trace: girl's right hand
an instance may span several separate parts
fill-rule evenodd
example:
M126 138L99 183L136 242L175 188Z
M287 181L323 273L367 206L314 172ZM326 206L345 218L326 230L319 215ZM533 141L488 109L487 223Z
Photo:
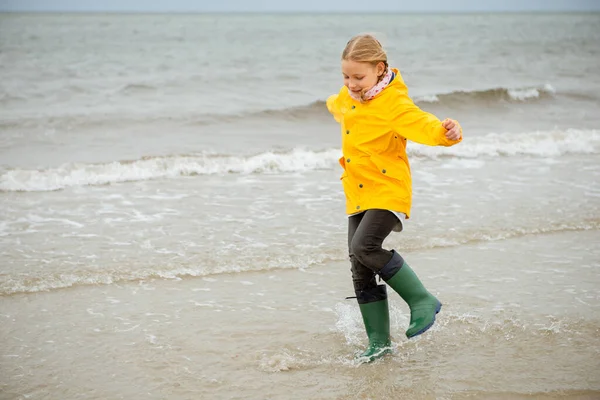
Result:
M457 121L450 119L445 119L442 123L443 128L447 130L445 134L446 138L450 140L455 141L459 140L462 136L462 130L459 123Z

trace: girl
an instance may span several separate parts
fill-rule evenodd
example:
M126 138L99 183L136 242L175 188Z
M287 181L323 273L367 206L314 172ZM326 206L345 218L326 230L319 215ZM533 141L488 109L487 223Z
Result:
M406 152L407 139L427 145L451 146L462 141L462 130L457 121L447 119L442 122L434 116L419 109L408 95L408 90L398 70L388 66L387 56L379 41L370 35L360 35L351 39L342 53L342 69L344 85L338 94L327 98L327 107L341 127L343 156L339 160L344 170L341 178L346 198L346 211L349 216L348 243L354 289L370 344L360 358L372 361L390 352L390 330L386 285L376 285L375 274L382 279L407 302L411 313L410 324L406 333L408 339L422 334L432 326L442 305L438 299L428 292L412 270L397 252L383 249L382 242L393 231L402 231L404 219L409 219L411 204L411 174Z

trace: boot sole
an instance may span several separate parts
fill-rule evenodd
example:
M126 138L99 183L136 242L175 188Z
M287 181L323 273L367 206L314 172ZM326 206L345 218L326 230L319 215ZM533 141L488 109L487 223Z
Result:
M436 315L440 312L442 305L441 301L440 303L439 301L437 306L435 314L431 323L424 328L419 331L413 335L411 336L407 336L409 339L415 337L424 333L431 328L434 324L436 319L435 315Z

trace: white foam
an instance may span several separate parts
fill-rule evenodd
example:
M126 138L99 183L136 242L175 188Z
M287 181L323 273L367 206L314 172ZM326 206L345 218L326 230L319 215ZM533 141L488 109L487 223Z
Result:
M477 90L458 90L449 92L433 94L415 97L414 100L418 103L437 103L442 102L445 100L457 100L465 97L470 98L474 97L479 98L487 96L493 96L498 99L503 98L505 94L513 101L521 102L540 97L543 93L552 94L556 93L555 87L547 83L542 86L530 87L510 88L502 87Z
M508 94L511 99L518 101L525 101L529 99L535 98L539 98L542 93L547 93L552 94L556 93L555 88L549 84L545 84L544 86L537 88L523 88L509 89Z
M52 191L74 186L94 185L144 180L173 178L184 175L245 174L261 174L300 173L313 170L339 168L338 161L341 152L338 148L321 151L314 151L297 149L283 153L266 152L251 157L206 155L178 156L145 159L129 162L114 162L106 164L67 164L58 168L43 170L9 170L0 176L0 191ZM600 152L600 131L570 129L541 132L530 132L518 134L507 134L493 133L483 136L475 136L465 135L465 139L460 145L451 147L433 147L410 143L408 147L409 156L417 158L429 158L433 159L443 156L465 159L488 157L516 156L521 155L550 158L568 154L595 154ZM148 216L137 215L141 218L153 218Z
M9 235L9 224L5 221L0 221L0 237Z
M313 271L305 269L313 265L323 265L334 262L347 260L347 255L341 248L334 253L288 258L269 257L268 262L244 262L239 265L231 264L227 261L221 264L216 259L208 260L203 264L186 267L175 267L163 266L158 269L145 269L135 270L109 268L101 271L85 268L69 273L62 271L37 273L35 279L28 275L10 274L0 278L0 295L9 295L17 293L31 293L84 285L112 284L116 282L140 281L139 289L148 290L156 290L154 286L145 285L145 281L157 278L168 279L180 279L188 277L200 277L204 282L213 283L219 280L215 276L240 272L260 271L265 272L272 270L295 269L306 273L323 274L317 270ZM532 235L576 231L597 231L600 227L600 221L566 221L560 224L550 222L543 226L525 228L519 227L498 230L491 233L486 231L462 232L446 237L431 237L415 245L405 244L406 251L416 251L426 249L459 246L468 244L492 242ZM360 323L360 316L352 301L337 304L335 312L338 316L336 331L341 332L350 345L357 345L359 338L359 333L363 332ZM407 316L400 310L392 310L390 316L393 326L405 326ZM282 279L279 275L268 275L270 281L278 281ZM523 270L524 274L539 274L537 270ZM238 280L241 285L249 286L250 281ZM210 291L210 288L198 288L194 291ZM24 252L22 257L29 257ZM394 247L395 243L389 243ZM206 303L200 305L206 307Z
M540 94L539 90L535 88L531 88L527 89L512 89L508 90L508 93L511 99L515 100L522 101L532 98L537 98L541 95Z
M364 329L361 324L361 318L359 310L354 300L353 302L337 303L335 307L335 312L338 318L335 325L337 331L344 335L347 344L357 346L361 344L363 339L361 335Z
M427 95L423 96L414 98L415 102L424 103L435 103L439 102L439 97L436 95Z
M179 156L144 159L131 162L114 162L106 164L66 164L57 168L45 170L25 170L17 169L6 172L0 176L0 191L51 191L73 186L94 185L174 177L184 175L205 175L235 173L243 174L262 173L300 172L319 169L331 169L340 155L340 150L334 149L318 152L296 149L286 153L267 152L248 157L199 155L195 156Z
M595 154L600 152L600 131L592 130L585 130L569 129L565 131L559 130L547 132L542 131L517 134L504 134L494 133L479 137L473 137L465 136L463 142L456 146L448 147L433 147L410 143L408 151L409 155L427 158L436 158L440 156L452 156L458 158L471 159L483 157L491 157L514 156L522 155L540 157L556 157L567 154Z

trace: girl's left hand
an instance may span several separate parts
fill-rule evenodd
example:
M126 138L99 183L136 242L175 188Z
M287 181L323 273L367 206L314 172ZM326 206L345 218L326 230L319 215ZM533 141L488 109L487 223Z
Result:
M442 123L443 129L444 127L447 131L445 134L446 138L453 141L459 140L462 136L462 130L458 122L450 119L445 119Z

